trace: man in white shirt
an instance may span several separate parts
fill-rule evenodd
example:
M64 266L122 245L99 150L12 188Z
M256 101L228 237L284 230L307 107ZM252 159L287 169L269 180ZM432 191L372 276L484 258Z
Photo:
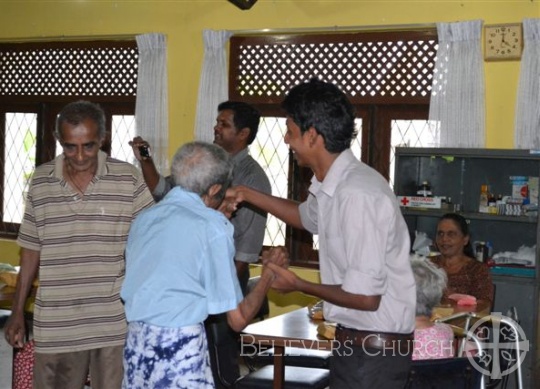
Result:
M234 203L248 202L274 215L293 227L304 229L319 235L320 284L303 280L287 269L279 269L270 265L278 276L272 287L283 292L300 291L324 299L324 316L326 320L338 323L336 337L338 348L333 350L330 388L402 388L406 381L410 365L415 317L415 284L409 260L410 243L408 231L395 197L386 181L379 173L356 159L350 150L350 144L355 135L353 107L342 92L334 85L314 79L291 89L282 104L287 114L287 131L284 139L292 151L299 165L311 168L314 175L307 200L302 203L265 194L246 187L237 187L230 190L227 197Z

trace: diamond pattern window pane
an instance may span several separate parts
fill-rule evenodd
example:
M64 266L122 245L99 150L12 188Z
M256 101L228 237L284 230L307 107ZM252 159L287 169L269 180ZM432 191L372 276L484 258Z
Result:
M362 119L356 119L355 122L355 127L358 132L358 134L356 138L352 141L351 146L351 150L357 159L361 160L361 154L362 146L361 142L362 138Z
M138 164L131 147L128 143L131 140L135 137L135 115L112 115L112 128L111 151L111 157L134 164Z
M271 182L272 188L272 194L281 197L287 197L288 179L289 150L283 139L286 129L285 118L273 117L263 117L259 127L257 137L250 147L250 152L253 157L264 169ZM436 138L430 122L425 120L393 120L391 124L391 139L390 186L393 186L394 176L395 148L399 146L422 147L434 147ZM269 214L264 243L269 246L284 245L285 241L285 224L273 216ZM360 134L352 141L351 148L354 155L360 160L362 147L361 141L362 119L356 119L355 124ZM318 250L319 241L318 235L313 235L313 249Z
M427 120L393 120L391 123L391 142L390 165L390 185L393 189L395 163L395 147L437 147L435 132L435 126Z
M256 139L250 147L250 153L255 160L262 166L270 180L272 188L272 195L286 198L288 190L289 147L284 143L284 137L286 130L285 118L275 117L263 117L260 124ZM285 225L282 221L269 214L266 230L264 245L273 246L285 244ZM359 159L361 155L361 136L358 136L353 142L351 146L354 155ZM356 125L357 129L361 129L362 123L362 119L356 119ZM314 239L314 249L318 249L318 238L315 234Z
M3 222L12 223L20 223L23 217L27 190L35 168L37 121L37 114L31 113L7 113L5 117L6 121L5 130L5 144L10 146L5 149L4 159L5 163L5 168L3 200Z
M31 113L6 113L6 145L10 145L5 150L5 165L3 209L3 222L12 223L20 223L23 217L27 190L35 168L37 120L37 114ZM135 117L131 115L113 115L112 122L112 136L111 155L115 158L132 163L136 162L131 147L127 144L135 135ZM62 146L56 141L56 157L62 153Z
M262 117L256 139L250 146L250 154L263 168L269 178L272 188L272 194L281 197L287 197L288 183L289 147L284 143L284 136L286 131L285 118L273 117ZM267 222L264 244L270 246L285 245L285 225L282 221L269 214Z

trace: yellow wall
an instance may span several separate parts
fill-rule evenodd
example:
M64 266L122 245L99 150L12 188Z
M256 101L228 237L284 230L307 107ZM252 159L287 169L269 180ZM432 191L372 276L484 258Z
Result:
M273 290L271 290L268 295L270 306L270 316L273 316L290 311L297 308L315 304L319 300L316 298L299 292L295 292L287 294L280 294ZM317 270L294 267L289 268L304 279L313 282L320 282L319 272ZM250 271L250 275L255 276L260 274L260 265L252 265Z
M170 118L170 155L181 144L192 139L200 69L203 55L202 29L252 30L257 29L290 29L326 27L404 25L483 19L485 24L520 22L525 18L540 18L540 6L538 1L526 0L498 1L460 1L362 0L350 1L306 0L259 0L250 11L241 11L226 0L151 0L147 1L123 0L113 1L93 0L32 1L22 0L0 0L0 40L9 41L16 39L46 39L50 37L73 37L131 35L153 32L166 33L168 40L169 98ZM513 148L513 120L520 61L485 63L487 124L486 146L492 148ZM0 241L1 256L12 261L19 251L13 242ZM273 298L278 308L284 304L279 296ZM303 276L312 277L311 271L299 271Z
M15 266L19 264L19 247L11 240L4 239L0 239L0 263L8 263Z

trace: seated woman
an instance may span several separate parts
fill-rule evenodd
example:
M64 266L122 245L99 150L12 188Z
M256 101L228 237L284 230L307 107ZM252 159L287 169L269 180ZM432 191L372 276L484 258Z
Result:
M439 303L443 294L443 291L446 286L446 275L442 269L436 267L433 263L426 259L421 257L412 257L411 264L416 284L417 301L416 308L416 327L414 333L414 346L412 360L449 358L453 356L453 344L454 334L452 329L449 325L442 323L435 323L430 320L433 307Z
M448 280L448 284L442 299L446 299L452 294L458 293L473 296L478 300L485 300L492 304L494 298L492 278L487 265L476 260L471 244L468 224L465 218L458 214L452 213L447 213L440 218L438 223L436 235L436 245L440 255L430 259L447 273Z

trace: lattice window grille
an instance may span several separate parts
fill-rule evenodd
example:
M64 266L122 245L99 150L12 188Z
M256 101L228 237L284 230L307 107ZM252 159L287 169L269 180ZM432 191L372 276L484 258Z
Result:
M285 118L279 117L262 117L256 138L249 148L250 154L263 168L270 181L273 195L286 198L288 185L289 153L288 147L284 142L284 137L286 130ZM267 221L264 241L264 245L269 246L285 245L285 224L280 220L269 214Z
M395 151L396 147L436 147L437 143L435 135L435 127L432 122L425 120L392 120L391 125L391 149L390 158L389 181L390 185L393 189L395 168Z
M278 117L264 116L261 120L256 138L249 148L251 156L262 166L271 183L272 190L272 194L279 197L286 198L288 193L289 157L289 147L284 143L284 138L286 131L286 119L282 117ZM285 245L286 226L284 222L269 214L266 227L264 245L269 246ZM356 157L360 160L361 154L361 135L353 140L351 145L351 149ZM362 119L356 119L355 124L356 128L361 130L362 126ZM314 249L318 249L318 238L314 235Z
M135 157L132 149L129 143L135 136L135 115L112 115L112 129L111 152L111 157L118 159L137 165L139 164Z
M63 48L15 48L11 46L7 48L0 47L0 95L27 96L136 96L138 52L137 47L87 47L79 48L75 47Z
M403 98L418 97L429 98L437 49L436 39L419 40L378 41L329 43L325 42L312 43L260 44L251 44L239 45L237 62L238 68L235 88L240 96L247 97L273 98L282 97L291 87L312 77L316 77L338 84L350 97L399 97Z
M3 198L2 221L10 223L20 223L23 216L27 189L35 168L35 155L37 127L37 114L33 113L13 113L6 113L5 143L11 145L11 148L6 148L4 158L5 163L4 180L3 187L10 189L3 192Z

